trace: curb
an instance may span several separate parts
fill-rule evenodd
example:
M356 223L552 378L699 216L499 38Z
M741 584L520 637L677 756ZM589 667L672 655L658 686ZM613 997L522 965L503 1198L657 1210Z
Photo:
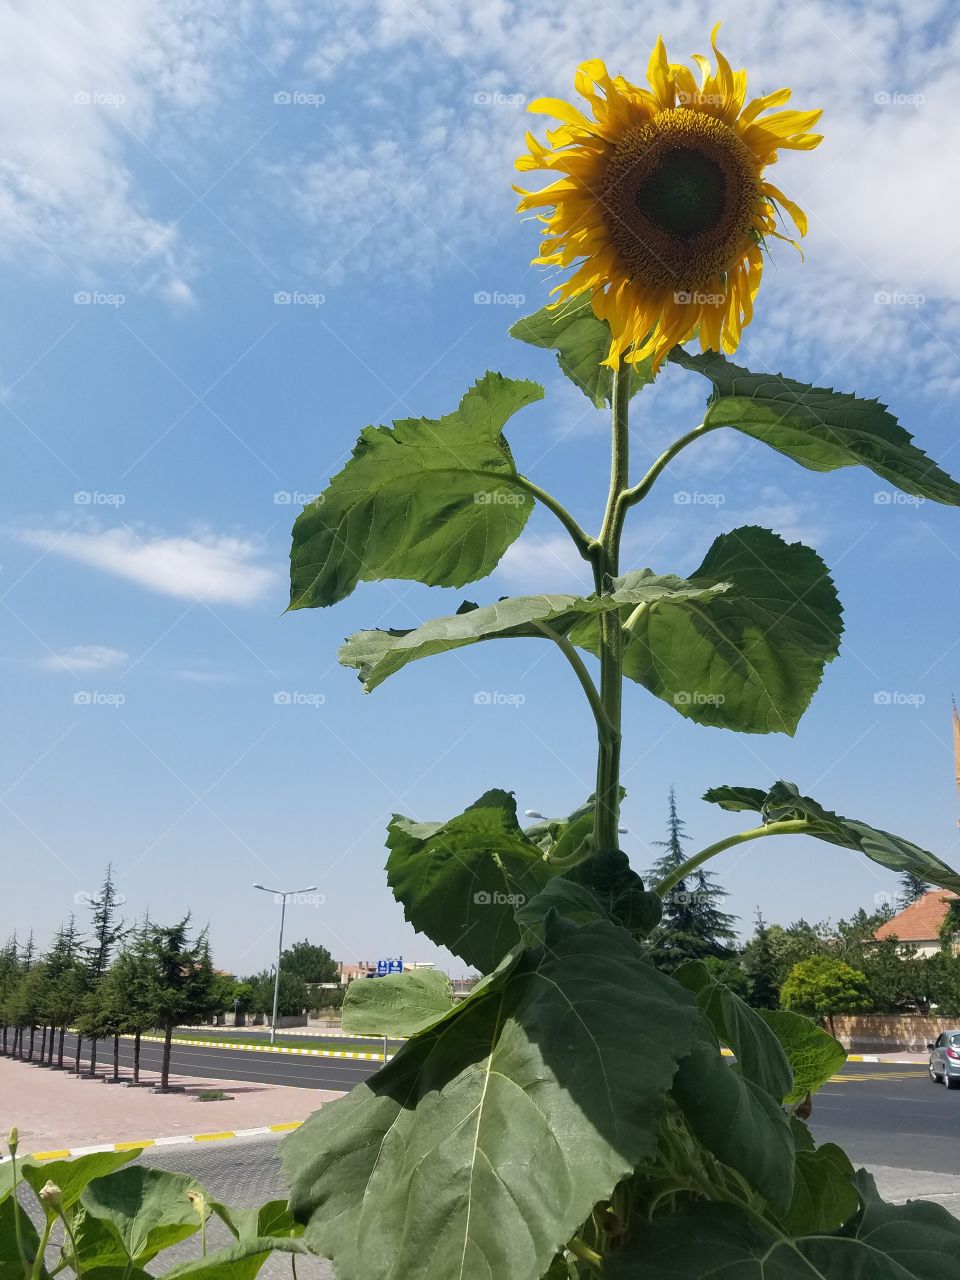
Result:
M378 1062L390 1061L393 1054L373 1053L345 1050L318 1049L270 1045L264 1045L174 1037L171 1041L172 1045L214 1048L222 1050L280 1054ZM143 1035L140 1040L145 1043L164 1043L164 1037ZM133 1036L125 1035L121 1039L132 1040Z
M867 1063L887 1065L907 1065L917 1067L922 1067L926 1065L923 1061L917 1061L913 1059L901 1059L891 1058L881 1055L847 1054L846 1063ZM732 1051L725 1047L721 1047L721 1054L725 1057L735 1057Z
M212 1142L292 1131L302 1125L302 1120L231 1131L224 1131L119 1142L85 1146L72 1149L61 1149L29 1153L31 1158L38 1161L63 1160L97 1153L137 1151L149 1148Z

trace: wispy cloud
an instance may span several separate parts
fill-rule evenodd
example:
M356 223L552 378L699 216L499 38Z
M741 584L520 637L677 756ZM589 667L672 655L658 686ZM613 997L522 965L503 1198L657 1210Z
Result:
M39 669L75 674L105 671L115 668L127 660L129 655L124 651L100 645L75 645L59 652L53 653L36 663Z
M134 583L156 593L190 601L200 600L213 604L251 605L261 599L277 581L276 571L257 562L258 545L253 539L228 535L169 536L142 534L127 526L113 528L62 532L49 529L21 530L16 535L21 542L54 555L64 557Z

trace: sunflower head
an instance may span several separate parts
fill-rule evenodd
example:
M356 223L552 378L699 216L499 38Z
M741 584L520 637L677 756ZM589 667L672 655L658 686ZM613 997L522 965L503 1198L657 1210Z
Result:
M652 357L655 369L672 347L699 333L702 349L735 351L744 326L749 323L763 268L763 249L769 237L792 241L777 228L780 213L788 214L802 237L808 228L804 212L763 176L781 148L809 151L822 140L811 131L821 111L772 110L790 99L789 88L746 102L746 72L734 72L716 46L716 26L711 36L716 68L702 55L694 55L700 81L688 66L669 63L662 39L658 39L648 66L648 89L609 75L603 62L593 60L578 67L574 86L590 106L590 115L559 99L537 99L529 108L560 120L544 144L528 133L529 152L516 161L520 170L544 169L559 176L540 192L521 191L520 211L542 210L543 238L536 263L573 270L557 289L557 307L574 296L589 292L595 313L609 324L613 337L605 364L615 366Z

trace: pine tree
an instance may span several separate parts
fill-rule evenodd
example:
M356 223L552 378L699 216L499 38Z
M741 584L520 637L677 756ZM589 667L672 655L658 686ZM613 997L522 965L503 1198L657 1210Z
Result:
M67 1026L74 1021L80 1012L85 986L81 963L81 940L77 927L75 916L71 915L68 922L60 927L45 958L49 979L46 997L45 1015L50 1027L48 1063L52 1065L54 1048L54 1031L59 1030L57 1068L62 1068L64 1040Z
M735 917L723 911L719 905L727 895L712 873L699 869L691 876L678 881L664 899L662 921L651 938L652 955L658 966L670 972L689 959L700 959L710 956L729 958L733 952L729 944L736 939ZM683 847L688 838L685 834L685 825L678 814L675 789L670 789L668 807L667 840L653 843L666 851L647 874L647 884L656 884L682 866L686 859Z
M898 904L901 910L913 904L925 895L933 886L909 871L903 873L900 878L900 892L898 898Z
M116 948L128 931L122 918L118 916L118 898L113 879L112 864L108 864L100 893L89 903L92 914L90 940L84 948L86 958L85 975L88 989L82 1015L78 1021L77 1052L77 1069L79 1073L80 1047L83 1035L91 1039L89 1071L90 1076L96 1075L97 1042L106 1029L102 1015L99 987L109 967Z
M749 1003L755 1008L766 1009L777 1009L779 1005L779 985L777 979L777 962L771 944L769 931L758 907L756 915L755 930L745 955L745 961L750 983Z
M198 1020L209 1015L215 1006L215 980L205 928L192 942L190 935L190 913L171 926L149 925L145 959L148 970L151 1007L155 1010L157 1025L165 1030L160 1087L164 1091L168 1088L172 1033L180 1023Z

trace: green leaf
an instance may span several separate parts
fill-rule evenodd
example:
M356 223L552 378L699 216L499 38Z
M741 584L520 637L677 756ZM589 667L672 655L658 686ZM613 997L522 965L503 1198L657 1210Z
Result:
M837 1230L860 1209L860 1196L854 1181L854 1168L846 1155L836 1144L826 1143L814 1151L798 1151L796 1158L796 1179L793 1198L788 1212L782 1221L784 1226L791 1235L802 1235Z
M138 1149L118 1152L97 1152L71 1159L48 1161L39 1161L29 1158L17 1163L23 1178L38 1196L41 1189L49 1180L60 1188L62 1205L68 1212L77 1203L85 1187L94 1179L106 1176L125 1165L140 1154ZM55 1211L45 1204L44 1209L48 1219L56 1216Z
M745 788L719 787L707 792L703 798L731 809L730 797L734 795L744 802L748 796L763 797L754 806L766 823L794 820L803 820L809 823L809 831L804 833L839 846L856 850L886 868L901 874L908 872L927 882L960 893L960 875L934 855L902 838L864 823L846 818L826 810L814 800L801 794L795 784L779 780L766 794ZM735 807L742 808L748 807L743 803Z
M753 374L714 352L693 356L676 347L670 359L709 378L714 386L704 421L708 427L729 426L767 444L811 470L824 472L847 466L861 464L905 492L950 505L960 505L960 485L938 467L913 442L911 436L881 402L812 386L775 374Z
M826 566L817 553L799 543L790 544L766 529L745 526L718 537L688 585L701 588L732 583L732 589L708 598L673 602L665 600L636 614L629 625L624 655L624 673L698 723L748 732L793 732L822 679L824 666L838 655L843 613Z
M516 801L509 792L490 790L462 814L443 823L418 823L395 815L388 828L387 880L411 925L438 945L445 946L482 972L489 972L522 937L515 918L516 908L535 895L555 873L516 822Z
M293 1238L302 1235L304 1228L293 1219L287 1200L277 1199L266 1203L258 1208L239 1208L227 1206L217 1201L210 1201L210 1208L225 1224L233 1235L242 1243L260 1242L264 1237Z
M589 889L598 900L609 918L626 929L638 940L645 939L660 922L662 914L662 902L658 894L645 888L641 877L631 868L627 855L620 849L595 854L564 872L566 878Z
M356 669L367 693L412 661L495 638L544 638L543 625L562 635L574 629L594 635L599 645L599 615L620 608L628 615L637 605L671 601L709 600L727 589L724 584L693 586L674 576L662 577L642 569L615 580L609 595L581 597L561 594L506 598L483 608L466 601L456 614L437 618L412 630L364 630L349 637L337 654L342 664Z
M720 1042L732 1050L736 1057L738 1068L745 1078L760 1087L779 1103L792 1091L793 1081L790 1065L777 1036L757 1012L721 983L714 979L702 961L688 961L677 969L673 977L695 996Z
M16 1276L18 1280L23 1275L22 1262L16 1237L15 1214L15 1202L13 1197L9 1197L0 1204L0 1271L5 1276ZM19 1209L20 1230L26 1254L30 1261L35 1260L39 1247L39 1235L35 1226L21 1205Z
M904 1205L888 1205L876 1198L872 1180L862 1170L856 1179L867 1208L854 1230L840 1234L815 1234L785 1240L731 1204L701 1202L637 1227L626 1249L609 1255L604 1266L604 1280L733 1280L944 1280L955 1272L960 1249L960 1222L941 1206L916 1200Z
M771 1204L784 1210L790 1205L793 1192L795 1156L794 1144L787 1118L778 1104L768 1092L726 1063L715 1045L706 1044L681 1062L672 1091L697 1139L720 1160L742 1174Z
M761 789L744 787L720 786L708 790L702 797L705 801L716 804L728 811L747 811L761 813L767 793Z
M788 1060L793 1076L793 1088L784 1098L785 1104L794 1104L821 1088L845 1063L847 1055L843 1046L827 1032L805 1016L785 1010L756 1010L757 1014L776 1036Z
M164 1273L165 1280L176 1280L180 1277L195 1277L199 1280L253 1280L272 1251L297 1252L305 1251L298 1248L291 1249L297 1242L264 1239L239 1243L192 1261L181 1264Z
M554 914L548 918L544 945L526 950L444 1020L407 1043L389 1065L342 1100L324 1107L284 1141L281 1152L296 1217L307 1221L306 1243L331 1261L339 1280L466 1280L478 1276L538 1280L591 1210L640 1160L654 1155L665 1111L665 1097L680 1058L692 1049L701 1020L693 1001L681 987L647 963L641 949L624 931L603 922L579 928Z
M601 363L606 357L611 343L611 334L608 324L594 314L588 295L584 294L556 306L548 306L531 315L518 320L509 330L510 335L531 345L556 351L560 370L599 408L612 400L612 370ZM631 367L631 396L653 381L652 358Z
M535 502L522 485L502 428L511 415L544 395L539 385L489 372L466 393L457 410L438 420L404 419L392 427L365 427L350 459L316 501L307 506L295 522L291 555L291 609L331 605L349 595L360 580L409 579L432 585L459 587L489 574L524 527Z
M516 910L516 920L525 936L525 940L529 941L529 931L533 932L538 942L542 936L542 927L549 912L554 911L565 918L578 924L589 924L605 919L606 915L597 897L585 886L579 885L562 875L557 875L547 882L542 890Z
M451 1010L454 1004L451 981L444 972L433 970L416 970L370 980L350 982L345 995L342 1012L342 1030L354 1034L387 1035L399 1037L411 1036Z
M134 1165L93 1181L83 1190L80 1201L87 1215L105 1224L121 1245L125 1256L135 1265L150 1261L161 1250L194 1234L200 1227L199 1216L187 1197L187 1191L200 1189L195 1180L185 1175L139 1165Z

